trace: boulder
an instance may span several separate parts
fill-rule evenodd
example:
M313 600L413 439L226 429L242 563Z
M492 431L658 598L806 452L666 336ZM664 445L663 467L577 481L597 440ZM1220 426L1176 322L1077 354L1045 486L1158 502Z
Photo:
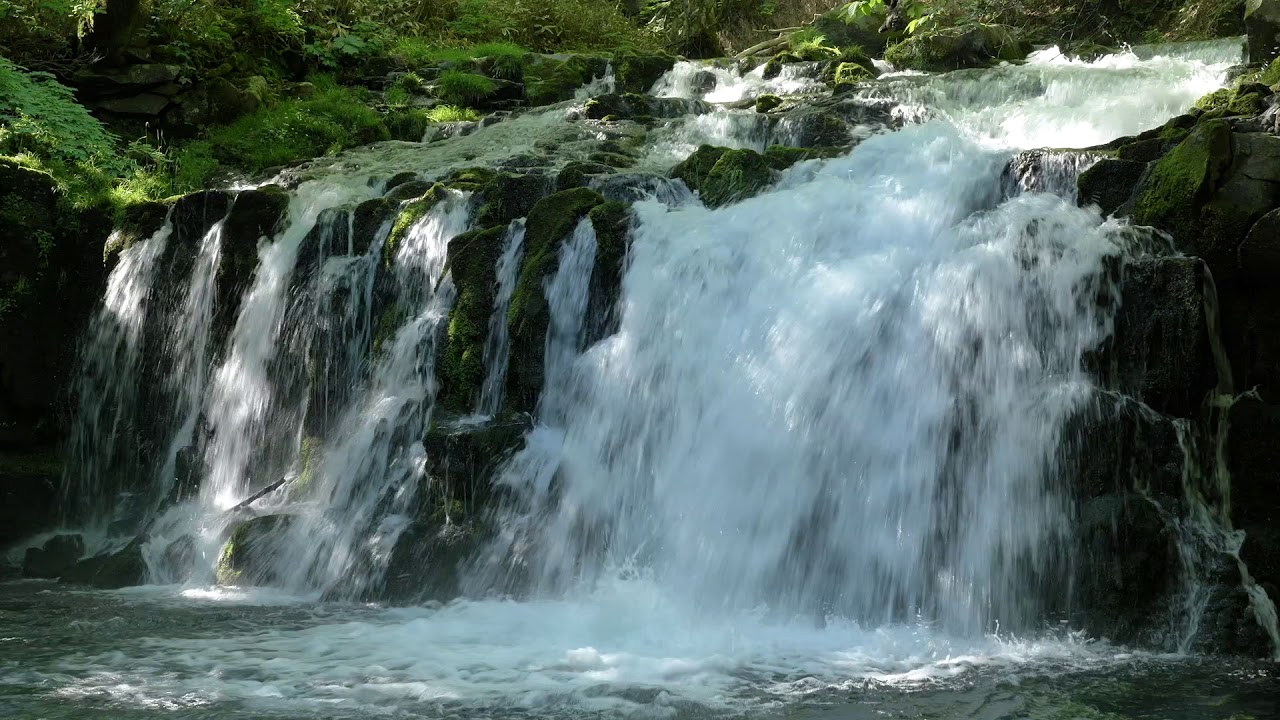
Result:
M555 182L555 191L562 191L575 188L588 186L593 177L614 172L614 168L601 163L583 162L571 162L558 172Z
M278 571L274 559L284 550L284 541L295 519L292 515L275 514L252 517L236 525L221 549L216 569L216 582L223 585L259 586L272 584L279 581Z
M182 137L193 137L206 127L227 124L258 109L262 103L258 97L249 91L237 87L226 78L214 77L202 81L191 90L174 98L174 104L165 117L165 121L170 130Z
M222 250L216 278L217 308L220 323L228 327L234 322L244 291L248 288L258 264L260 243L272 237L282 227L289 205L289 196L280 186L269 185L257 189L242 191L236 195L223 226Z
M757 112L762 113L767 113L782 105L783 101L779 96L771 94L763 94L756 98L754 107Z
M1206 259L1216 274L1221 260L1216 255L1212 260L1200 252L1200 208L1211 199L1230 169L1232 158L1232 133L1229 125L1223 120L1211 120L1196 127L1188 137L1158 162L1138 189L1134 210L1134 220L1140 224L1150 225L1170 233L1181 246Z
M1269 62L1280 56L1280 0L1245 0L1245 24L1247 36L1248 60L1253 63Z
M141 93L136 95L102 100L93 104L95 109L113 114L137 118L154 118L160 116L170 104L171 100L169 96L156 93Z
M23 576L31 578L54 579L60 577L79 561L84 553L85 547L82 536L78 534L59 534L49 539L40 547L27 549L23 562Z
M1006 26L972 23L955 27L933 29L916 33L900 43L886 50L884 59L899 69L911 69L932 72L945 72L969 68L987 67L1002 62L1019 62L1031 51L1031 45L1017 35L1014 29Z
M1280 447L1275 440L1280 434L1280 407L1268 404L1256 398L1242 397L1231 406L1228 417L1229 432L1226 447L1227 464L1232 480L1231 510L1233 526L1246 534L1240 557L1246 562L1252 576L1260 583L1270 587L1272 600L1280 601L1275 591L1280 590Z
M1274 283L1276 277L1280 277L1280 207L1259 218L1246 235L1238 250L1238 264L1241 281L1262 285Z
M545 344L549 318L549 311L543 285L559 268L559 248L579 222L592 208L605 202L601 195L586 188L575 188L550 195L537 202L529 213L526 224L525 251L509 311L510 341L510 356L506 387L509 407L516 410L530 411L534 409L543 384Z
M134 539L122 549L104 553L78 562L61 577L63 582L90 586L103 589L116 589L144 584L146 580L146 565L142 551L146 538L140 537Z
M773 183L773 175L769 161L763 156L749 149L732 150L705 145L671 171L671 177L682 180L697 193L707 207L715 208L754 196Z
M488 182L482 190L484 201L476 216L476 226L483 228L498 226L505 226L515 219L527 216L535 203L547 194L549 182L547 177L536 174L501 173Z
M72 84L88 98L96 98L108 96L132 95L148 89L174 82L181 76L182 69L176 65L153 63L143 63L114 68L93 67L79 71L71 79Z
M0 453L0 550L53 526L57 509L56 505L63 467L61 459L54 454Z
M601 339L617 332L619 320L617 306L620 297L623 270L635 217L630 205L624 202L610 201L593 208L589 214L597 240L596 259L590 280L585 328L585 342L588 347Z
M674 67L676 60L674 56L666 54L641 54L619 53L612 60L618 89L624 93L647 93L663 75Z

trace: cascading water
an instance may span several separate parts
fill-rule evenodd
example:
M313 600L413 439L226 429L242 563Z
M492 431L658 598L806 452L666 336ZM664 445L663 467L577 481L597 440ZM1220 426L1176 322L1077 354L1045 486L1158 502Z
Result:
M58 659L56 678L77 677L73 690L189 706L230 703L284 716L379 713L394 705L416 714L703 714L708 710L749 711L832 688L855 691L954 675L975 667L1110 666L1133 657L1042 630L1070 562L1073 510L1057 452L1066 423L1093 390L1081 358L1110 333L1110 310L1097 306L1106 262L1127 251L1125 227L1073 202L1074 160L1010 180L1005 168L1018 150L1091 145L1157 125L1220 84L1231 53L1223 46L1188 56L1113 55L1091 64L1038 54L1027 65L945 77L894 76L859 91L851 101L901 105L907 128L869 136L843 157L796 166L765 194L713 210L674 190L636 204L614 334L584 349L598 242L592 218L582 219L556 247L557 270L541 286L547 301L544 384L533 428L499 474L490 540L465 562L464 598L447 605L395 610L297 604L297 598L359 600L379 581L423 494L432 490L427 444L436 388L435 361L455 297L446 244L471 225L471 197L450 194L391 244L384 226L362 254L323 251L311 267L306 243L345 227L349 251L355 225L321 218L380 191L355 171L447 168L499 160L493 138L512 141L512 155L591 136L559 110L512 120L437 144L364 150L318 166L294 192L285 227L262 243L258 267L222 353L210 359L193 322L190 364L173 367L188 401L170 447L177 448L199 406L208 432L201 492L153 525L149 557L158 557L179 533L195 535L200 568L181 592L189 598L265 603L253 589L207 589L238 505L281 476L289 481L249 510L289 517L264 564L272 586L296 594L264 612L266 627L159 639ZM761 147L792 128L762 127L744 111L721 109L653 131L646 161L657 164L709 138L728 146ZM502 415L503 326L527 248L520 221L510 225L499 261L479 413ZM165 231L127 251L103 313L139 318ZM218 262L211 230L193 269L182 314L206 318L205 289ZM694 67L682 64L654 93L691 94ZM129 362L127 333L107 337L113 382ZM766 86L717 70L713 103L742 80L742 98ZM325 367L324 388L307 373Z
M508 229L505 239L505 247L497 266L497 290L485 345L484 365L487 374L481 390L478 412L481 416L491 417L499 413L503 398L503 388L508 362L509 347L507 319L512 296L517 281L525 234L525 224L523 220L515 220Z

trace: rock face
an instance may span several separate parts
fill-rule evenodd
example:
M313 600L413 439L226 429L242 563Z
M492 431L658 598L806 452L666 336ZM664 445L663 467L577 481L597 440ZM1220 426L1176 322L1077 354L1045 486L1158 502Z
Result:
M293 517L288 515L264 515L245 520L234 528L220 553L216 570L217 583L224 585L271 585L280 579L275 576L272 561L283 549L283 539L293 521Z
M1013 29L1005 26L976 24L927 31L916 34L887 50L884 57L897 68L937 72L945 72L962 69L986 67L1003 61L1014 62L1024 59L1031 49L1030 44L1018 37Z
M23 562L23 575L32 578L55 579L61 576L69 570L79 561L85 550L83 539L79 534L61 534L50 539L40 548L30 548L26 551Z
M1245 22L1248 41L1248 53L1250 62L1269 62L1280 56L1280 3L1276 0L1245 0Z

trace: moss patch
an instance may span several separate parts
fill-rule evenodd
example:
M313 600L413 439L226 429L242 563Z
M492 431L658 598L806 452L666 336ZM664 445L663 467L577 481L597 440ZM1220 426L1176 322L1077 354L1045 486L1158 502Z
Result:
M1189 238L1196 230L1199 208L1216 188L1232 159L1230 126L1222 120L1211 120L1200 125L1184 140L1157 163L1147 180L1140 189L1135 207L1135 221L1141 224L1154 226L1167 231L1182 239Z
M945 72L967 68L986 67L1003 61L1012 62L1022 61L1030 51L1031 45L1016 35L1012 28L1006 26L972 23L964 25L921 32L886 50L884 59L900 69L911 69L932 72Z
M757 194L773 182L773 176L769 161L763 156L749 149L734 150L703 145L691 156L672 170L671 176L682 180L693 190L697 192L707 207L716 208Z
M419 198L404 203L401 207L384 246L382 255L385 263L390 265L401 242L415 225L437 204L447 196L447 190L443 184L438 183L434 185Z

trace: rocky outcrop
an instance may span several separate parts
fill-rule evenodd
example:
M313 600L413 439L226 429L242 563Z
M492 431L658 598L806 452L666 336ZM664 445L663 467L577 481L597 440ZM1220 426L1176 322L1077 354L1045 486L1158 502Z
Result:
M884 59L898 68L937 72L945 72L969 68L987 67L1000 62L1015 62L1023 60L1031 49L1030 43L1020 38L1013 29L1005 26L973 23L964 25L919 32L885 51Z
M1250 62L1269 62L1280 56L1280 3L1275 0L1245 0L1245 22L1248 41L1248 54Z
M263 515L250 518L235 525L219 554L216 570L216 579L219 584L252 586L276 584L279 580L274 560L285 548L284 539L294 521L293 515Z
M692 190L696 191L706 207L715 208L757 195L772 184L774 178L770 162L763 156L750 149L732 149L703 145L692 155L671 170L671 177L682 180Z
M438 403L450 411L463 414L475 408L488 370L484 365L484 352L495 296L497 258L502 254L507 226L498 226L462 234L448 242L448 269L457 290L457 299L449 314L447 338L437 370L441 382Z

